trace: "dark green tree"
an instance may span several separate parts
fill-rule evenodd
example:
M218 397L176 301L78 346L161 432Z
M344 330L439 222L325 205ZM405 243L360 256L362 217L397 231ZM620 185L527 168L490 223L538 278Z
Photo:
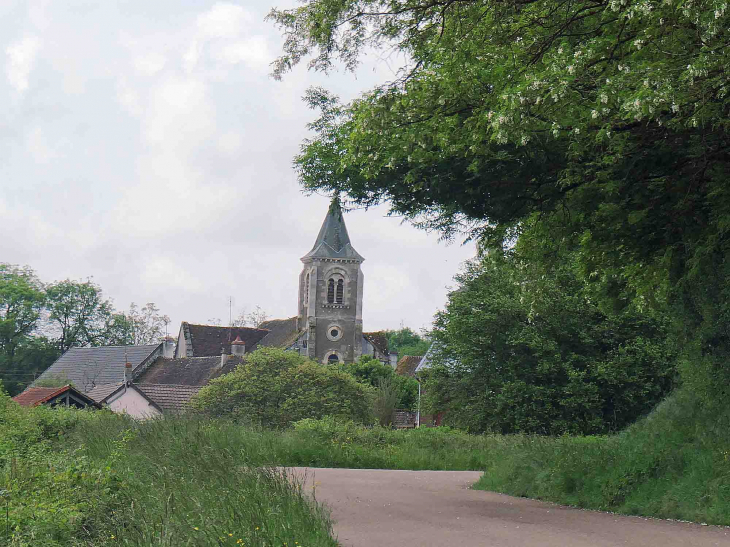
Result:
M426 392L436 411L447 411L447 422L475 432L491 431L500 433L581 434L601 433L621 429L652 409L673 388L675 354L664 317L631 305L611 315L602 312L581 277L575 275L569 260L562 266L545 272L534 269L514 254L491 253L481 260L471 263L457 279L458 288L450 294L446 310L437 315L434 331L437 367L426 379Z
M401 329L395 330L389 330L385 331L387 336L389 351L397 353L399 357L408 356L415 356L424 355L430 345L430 341L425 337L420 335L407 327L402 327Z
M372 389L358 382L350 375L331 367L317 363L294 352L271 348L261 348L247 356L242 364L232 372L214 380L200 391L193 404L198 409L212 415L233 417L271 427L285 427L296 421L307 418L321 418L328 415L368 423L372 421Z
M103 299L101 287L89 280L82 282L64 280L49 285L46 290L49 319L53 329L59 350L63 353L72 347L97 346L104 344L113 324L113 309L111 301Z
M730 160L728 83L730 14L725 5L707 1L580 0L571 2L544 0L354 0L349 2L311 0L296 8L270 12L287 39L274 73L280 77L307 56L313 69L328 71L337 61L354 70L361 52L370 47L398 50L409 61L398 77L343 106L323 89L312 89L306 100L322 112L295 163L306 190L345 193L357 206L389 202L393 211L447 235L462 231L481 239L486 247L507 247L522 236L547 244L565 239L577 245L574 256L585 275L603 279L606 293L621 296L613 304L650 303L659 295L671 309L684 353L684 377L713 398L730 399L730 207Z
M387 389L382 390L396 393L395 406L400 409L414 409L417 403L418 385L415 379L396 375L392 367L384 364L371 356L362 356L358 361L339 366L341 370L355 377L357 381L377 389L387 384Z

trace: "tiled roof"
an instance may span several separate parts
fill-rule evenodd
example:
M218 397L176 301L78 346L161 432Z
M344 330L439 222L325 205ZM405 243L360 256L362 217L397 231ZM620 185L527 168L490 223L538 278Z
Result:
M71 348L57 360L40 376L38 380L56 379L73 384L80 391L85 393L100 385L118 383L124 381L125 361L125 355L132 367L132 375L144 368L149 360L154 359L156 350L161 351L161 344L137 346L117 346L82 348Z
M65 386L61 388L57 387L30 387L28 388L20 394L13 397L13 400L22 406L35 406L52 397L57 394L62 393L69 386Z
M109 384L105 384L97 386L85 394L97 402L102 403L111 395L119 389L125 384L122 383L113 383Z
M192 348L192 357L205 357L220 356L224 348L227 353L230 353L230 342L239 337L245 342L246 348L246 352L250 352L254 350L257 343L268 334L268 330L254 328L240 327L223 327L207 325L199 325L184 323L184 328L186 327L190 335L190 344Z
M199 392L201 386L195 386L168 384L134 384L135 387L165 412L178 413L185 410L191 398Z
M289 348L297 341L301 333L297 328L297 317L285 319L270 320L261 324L260 328L271 331L261 341L259 345L265 347L270 347Z
M138 384L155 384L195 386L202 386L207 384L209 380L223 373L232 371L241 361L241 357L228 356L228 361L223 369L220 368L221 356L213 357L198 357L167 359L159 358L143 373L134 381Z
M78 399L84 402L84 404L97 406L94 400L75 389L69 385L59 387L30 387L17 396L13 397L13 400L22 406L30 407L39 405L51 401L69 391Z
M421 361L423 357L421 356L403 356L398 362L395 371L397 375L405 376L414 377L416 369Z
M388 343L386 334L382 330L377 332L363 333L363 335L381 354L386 355L389 353L388 347Z
M314 245L311 251L303 257L303 260L314 258L337 258L360 261L361 263L365 259L355 251L351 244L349 236L346 228L340 203L338 199L334 198L330 206Z
M432 365L432 360L434 352L434 345L433 342L424 356L423 356L416 369L415 372L418 373L431 367Z

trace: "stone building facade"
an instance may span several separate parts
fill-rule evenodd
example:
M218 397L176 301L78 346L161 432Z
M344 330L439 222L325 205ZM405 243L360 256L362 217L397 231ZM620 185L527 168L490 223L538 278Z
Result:
M300 345L302 353L320 362L350 362L359 358L363 350L363 335L362 312L364 276L361 267L364 258L353 248L346 228L340 203L335 199L331 204L312 250L300 259L304 263L299 279L297 323L301 332Z

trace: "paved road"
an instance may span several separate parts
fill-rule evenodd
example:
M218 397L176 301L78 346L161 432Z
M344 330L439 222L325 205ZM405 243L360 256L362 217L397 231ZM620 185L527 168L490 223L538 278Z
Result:
M730 529L726 528L622 516L563 507L526 499L468 489L482 473L476 472L368 470L294 468L295 475L305 480L305 488L331 509L337 537L344 547L466 547L477 546L500 547L678 547L730 546Z

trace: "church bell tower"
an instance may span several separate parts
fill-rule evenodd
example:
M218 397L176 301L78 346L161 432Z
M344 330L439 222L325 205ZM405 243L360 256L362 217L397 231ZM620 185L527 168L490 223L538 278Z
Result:
M323 363L351 362L359 358L362 352L362 320L363 274L360 266L365 259L353 249L346 227L339 199L335 196L330 206L312 250L300 259L304 265L300 275L298 311L299 330L305 330L306 355Z

